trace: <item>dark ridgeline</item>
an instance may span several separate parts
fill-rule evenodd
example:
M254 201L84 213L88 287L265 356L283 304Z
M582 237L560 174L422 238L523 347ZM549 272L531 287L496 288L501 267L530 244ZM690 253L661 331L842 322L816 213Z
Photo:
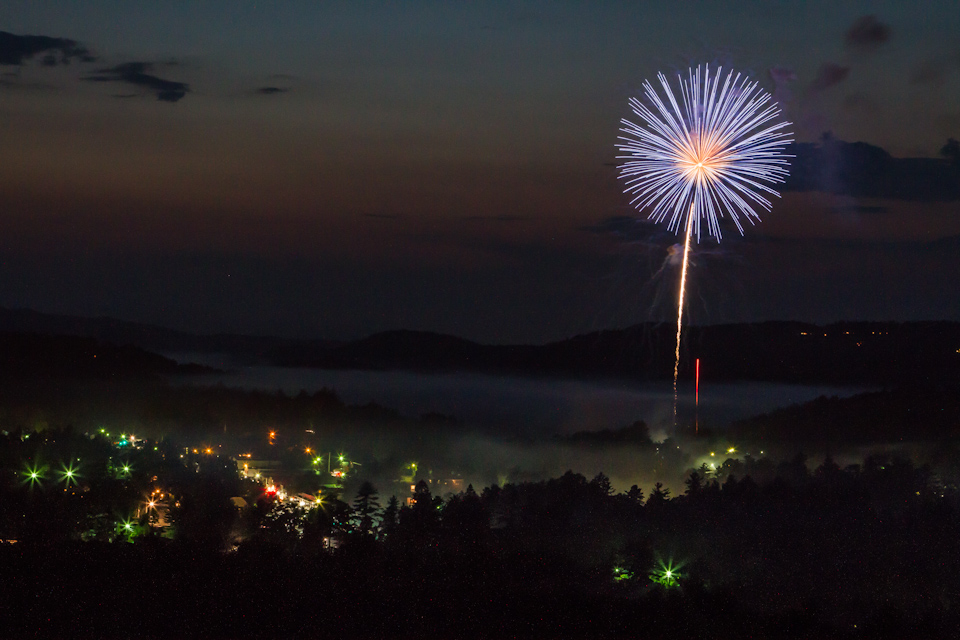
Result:
M768 322L762 323L689 327L681 347L681 377L691 378L697 357L709 371L711 381L745 380L840 384L955 383L960 381L960 323L942 322L887 323L847 322L823 326L794 322ZM585 377L620 377L632 379L670 379L673 370L676 327L669 324L646 324L625 329L596 332L545 345L498 346L480 344L439 334L404 331L388 332L333 347L279 349L273 352L272 363L285 366L368 369L404 369L420 371L467 371L529 375Z
M37 333L22 333L0 332L0 377L13 380L28 378L83 378L124 380L155 378L160 376L185 375L200 373L213 373L217 370L193 364L182 365L172 360L130 345L118 346L91 338L68 335L48 335Z
M486 345L442 334L412 331L388 331L355 341L339 342L228 335L202 336L115 320L54 316L21 310L0 310L0 330L40 332L92 337L102 342L165 352L215 352L231 354L241 361L278 366L378 370L398 369L429 372L458 371L539 376L612 377L646 380L672 378L676 327L670 323L644 324L620 330L598 331L543 345ZM688 327L681 348L681 377L691 379L697 357L713 381L752 380L778 382L843 384L956 384L960 379L960 322L843 322L824 326L797 322L765 322Z

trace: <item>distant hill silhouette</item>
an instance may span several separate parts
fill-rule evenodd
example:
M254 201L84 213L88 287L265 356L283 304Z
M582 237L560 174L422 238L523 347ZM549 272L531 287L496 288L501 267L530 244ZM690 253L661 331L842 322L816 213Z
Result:
M0 331L23 332L90 337L117 345L132 345L148 350L167 353L187 352L210 353L228 353L252 359L256 359L269 356L272 351L283 346L303 344L321 346L332 346L338 343L327 341L296 341L273 337L222 334L204 335L180 331L152 325L132 322L106 317L91 318L56 314L48 314L26 309L9 309L0 307Z
M214 371L198 365L182 365L172 360L130 345L120 346L102 342L88 337L2 332L0 336L0 378L8 380L31 378L56 378L131 379Z
M896 384L924 380L932 382L960 379L960 322L894 323L839 323L824 327L796 322L768 322L692 327L685 333L681 359L681 375L686 379L692 378L695 360L701 358L702 373L712 380L751 380L797 382ZM272 360L277 365L342 369L403 369L423 371L473 371L553 376L616 377L647 379L672 378L676 327L665 324L644 324L625 329L591 333L544 345L485 345L437 334L405 331L389 332L330 348L277 349Z
M676 327L671 324L643 324L623 329L594 332L543 345L485 345L445 334L411 331L388 331L350 342L230 335L198 335L107 318L92 319L42 314L33 311L0 309L0 331L26 331L87 337L117 345L163 352L214 352L230 354L252 363L291 367L438 372L461 371L559 377L611 377L646 380L672 378ZM941 383L960 380L960 322L845 322L825 326L796 322L768 322L695 327L686 328L681 352L681 378L692 379L696 358L701 360L701 375L710 380L750 380L807 383L860 384Z

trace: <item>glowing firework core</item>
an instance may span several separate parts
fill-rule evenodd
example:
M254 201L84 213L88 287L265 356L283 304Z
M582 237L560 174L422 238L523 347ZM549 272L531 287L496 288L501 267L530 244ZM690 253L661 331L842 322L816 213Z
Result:
M635 98L629 99L633 112L643 120L642 126L622 118L618 147L621 153L620 177L626 181L625 192L635 196L631 202L639 210L650 208L649 218L659 223L669 216L668 228L678 233L683 223L685 237L678 306L676 362L674 372L674 420L676 415L680 341L691 235L701 236L700 220L705 220L709 234L721 240L719 218L727 213L742 235L741 216L752 224L760 219L754 207L758 205L769 212L773 204L762 194L780 195L766 183L783 183L789 172L785 147L793 141L785 130L789 122L775 122L781 111L769 94L740 74L729 71L721 84L721 68L712 77L708 67L690 69L687 81L679 77L680 98L679 102L665 75L657 74L666 100L661 97L649 82L643 82L646 104Z

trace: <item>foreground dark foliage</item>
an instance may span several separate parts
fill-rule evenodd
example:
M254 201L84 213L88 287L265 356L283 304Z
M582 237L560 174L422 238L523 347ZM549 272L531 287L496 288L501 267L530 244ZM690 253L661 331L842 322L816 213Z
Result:
M955 487L904 459L877 456L843 470L829 460L811 473L801 458L782 463L749 460L737 468L745 477L707 478L691 472L684 494L674 497L658 484L646 500L639 488L615 495L603 474L590 481L574 472L549 481L467 491L441 500L421 481L409 507L392 500L380 509L375 487L365 482L352 505L333 500L322 509L277 515L277 505L261 502L241 513L224 507L230 494L243 488L231 482L228 470L174 471L181 508L175 511L175 540L148 533L135 537L108 533L79 541L77 526L89 533L94 508L60 490L31 490L22 482L5 482L0 507L5 528L23 537L15 544L0 544L0 637L353 637L357 638L624 637L894 638L947 636L960 627L960 528ZM129 500L135 480L87 479L86 501L113 486L117 501ZM160 450L138 459L140 467L164 465Z

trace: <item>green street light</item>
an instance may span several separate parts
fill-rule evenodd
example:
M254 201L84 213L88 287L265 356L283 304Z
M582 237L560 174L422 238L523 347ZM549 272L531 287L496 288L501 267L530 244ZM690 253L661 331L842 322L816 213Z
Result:
M649 577L652 582L659 584L664 587L669 588L675 587L679 585L678 580L682 577L678 570L683 565L674 565L672 559L665 563L661 560L658 560L659 567L652 572Z
M132 541L132 539L137 533L135 524L132 520L122 519L117 525L118 534L119 533L126 536L128 541Z
M76 478L80 476L77 472L77 467L74 466L73 461L65 465L62 465L62 470L59 472L61 481L65 482L66 486L68 487L72 484L76 484Z
M46 471L46 467L41 467L38 463L33 466L25 465L26 469L23 473L25 483L29 483L32 489L34 485L39 484L44 477L44 472Z

